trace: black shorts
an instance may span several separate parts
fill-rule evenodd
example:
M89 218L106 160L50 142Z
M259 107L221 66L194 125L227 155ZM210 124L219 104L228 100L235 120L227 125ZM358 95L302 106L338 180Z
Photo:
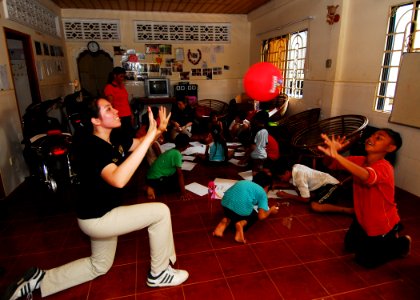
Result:
M324 186L314 191L313 190L314 197L312 197L313 201L316 201L321 204L330 203L336 203L342 191L341 186L338 184L328 184Z
M258 219L258 214L254 209L251 214L247 216L242 216L233 211L226 207L223 207L225 216L226 217L231 220L231 224L234 225L238 222L243 220L247 221L247 225L244 228L244 230L246 230L255 223Z

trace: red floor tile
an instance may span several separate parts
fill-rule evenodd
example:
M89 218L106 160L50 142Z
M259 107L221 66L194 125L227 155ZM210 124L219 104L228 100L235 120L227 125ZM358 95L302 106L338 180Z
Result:
M367 283L360 278L357 273L352 270L346 263L339 259L332 259L306 264L312 273L329 293L332 294L341 293L341 292L354 290L366 287ZM345 281L342 276L345 274Z
M327 292L318 282L315 278L303 265L281 268L267 271L270 277L277 287L283 299L311 299L328 296Z
M208 299L212 299L225 300L234 299L226 281L224 280L215 280L211 281L189 285L186 285L183 287L185 295L186 300Z
M300 261L294 253L289 248L283 240L273 241L264 243L260 243L252 244L251 247L257 257L261 262L265 269L273 269L293 265L300 264Z
M299 259L300 259L304 262L308 262L330 258L336 256L333 252L319 240L317 236L311 235L302 237L294 238L289 238L284 240L291 249L292 249Z
M188 270L190 275L187 282L188 284L218 279L224 278L224 276L219 262L214 252L212 251L208 251L206 252L196 253L194 254L180 255L177 260L177 264L179 268Z
M273 299L282 299L274 283L272 282L267 273L263 272L254 273L227 278L227 281L234 297L237 299L245 300L247 299L251 300L260 299L268 300Z
M225 276L232 276L250 273L259 271L263 270L263 266L258 260L253 252L249 246L243 244L243 246L218 250L216 251L216 255L222 267Z
M91 288L89 294L89 299L96 299L101 300L109 298L123 297L124 296L135 295L136 277L136 264L136 263L119 266L113 266L109 272L103 276L99 277L92 281Z

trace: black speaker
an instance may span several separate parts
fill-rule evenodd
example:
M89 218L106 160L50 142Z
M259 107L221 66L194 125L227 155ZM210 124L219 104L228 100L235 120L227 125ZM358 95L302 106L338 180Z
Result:
M186 98L186 96L192 96L196 97L197 100L198 96L198 85L196 84L191 84L182 82L174 85L174 95L177 101L184 101Z

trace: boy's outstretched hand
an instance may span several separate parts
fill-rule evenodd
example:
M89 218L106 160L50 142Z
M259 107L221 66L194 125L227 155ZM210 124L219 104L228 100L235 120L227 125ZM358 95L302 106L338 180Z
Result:
M335 137L337 136L332 135L331 139L325 134L321 134L321 136L324 141L325 146L318 146L318 149L328 156L332 157L333 158L337 157L338 152L346 146L347 146L349 142L344 135L343 137L340 136Z

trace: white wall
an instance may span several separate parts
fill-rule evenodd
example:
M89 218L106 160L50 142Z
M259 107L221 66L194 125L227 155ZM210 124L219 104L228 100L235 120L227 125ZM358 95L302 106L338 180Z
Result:
M164 65L165 58L175 58L175 48L183 48L185 57L184 66L184 71L189 71L193 68L200 68L203 62L207 62L208 68L229 66L229 70L222 70L223 75L214 75L212 80L208 80L204 77L190 76L190 83L198 84L199 88L198 99L215 98L227 102L243 91L242 78L248 67L249 55L249 23L245 15L196 14L174 13L159 13L124 11L90 10L81 10L67 9L62 11L62 18L79 19L88 19L93 17L103 19L119 20L121 29L121 42L99 42L101 48L113 57L115 66L121 65L121 56L113 56L113 46L120 46L126 49L134 49L138 52L145 52L145 43L135 42L134 21L143 20L172 22L231 23L231 43L204 44L194 43L171 43L173 55L162 55ZM87 41L67 41L66 45L69 56L70 75L72 79L78 78L76 59L81 52L86 49ZM129 93L135 96L143 96L143 82L127 82ZM193 53L199 48L203 54L201 60L196 67L188 61L186 52L190 49ZM212 50L215 46L223 46L223 53L214 54L215 61L212 60ZM170 78L172 85L180 81L179 73L174 73ZM153 62L155 55L146 55L146 62Z
M395 169L396 181L397 186L416 195L420 195L420 158L417 154L420 146L420 129L393 124L388 122L389 114L374 112L375 90L379 77L386 34L389 6L404 2L393 0L353 0L349 1L333 0L297 0L291 1L275 0L248 15L251 23L251 63L258 61L259 57L259 51L258 46L263 39L307 28L309 33L308 55L304 93L304 98L300 100L292 100L290 110L296 112L315 106L322 107L322 118L343 114L361 114L369 117L369 124L376 127L388 127L397 131L402 135L404 143L398 154L398 161ZM339 22L330 26L326 21L327 5L339 5L338 13L341 17ZM332 59L332 68L328 69L324 66L326 59ZM313 20L300 21L311 15ZM282 29L259 34L278 27Z

